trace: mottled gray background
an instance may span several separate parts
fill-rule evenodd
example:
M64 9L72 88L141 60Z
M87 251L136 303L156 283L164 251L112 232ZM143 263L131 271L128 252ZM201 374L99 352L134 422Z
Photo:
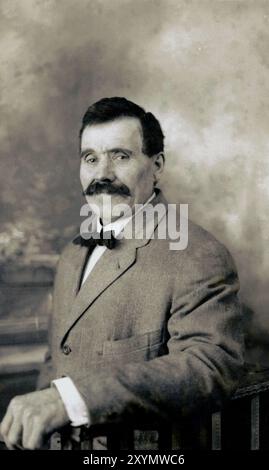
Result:
M125 96L155 113L162 123L166 137L167 172L162 182L162 188L170 201L189 203L192 218L211 231L230 248L238 265L242 287L242 298L255 313L255 331L258 337L267 338L269 293L268 209L269 205L269 82L268 78L269 56L269 1L96 0L0 0L0 11L1 106L0 143L2 261L33 253L59 251L62 240L67 239L79 222L79 210L82 200L78 171L78 131L82 114L90 103L104 96Z

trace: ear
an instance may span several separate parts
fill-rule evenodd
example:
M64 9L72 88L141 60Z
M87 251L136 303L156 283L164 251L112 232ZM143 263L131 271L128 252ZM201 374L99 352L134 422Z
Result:
M158 154L152 156L151 158L153 159L154 165L154 183L156 184L159 180L164 169L165 160L165 156L163 152L159 152Z

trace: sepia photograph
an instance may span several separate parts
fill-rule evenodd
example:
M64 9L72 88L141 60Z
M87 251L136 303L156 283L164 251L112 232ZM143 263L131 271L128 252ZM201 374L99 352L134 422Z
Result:
M0 148L0 450L30 451L80 451L84 464L119 467L121 451L127 451L132 464L184 464L185 453L204 451L217 455L234 451L269 451L269 55L269 0L0 0Z

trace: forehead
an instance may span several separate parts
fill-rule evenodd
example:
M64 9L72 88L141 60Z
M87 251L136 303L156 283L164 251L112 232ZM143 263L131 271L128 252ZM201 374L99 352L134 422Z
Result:
M81 151L85 150L89 148L102 151L111 148L121 147L130 149L136 151L141 151L143 143L142 134L142 130L140 122L137 118L127 117L122 117L108 122L95 124L87 126L83 131L81 138Z

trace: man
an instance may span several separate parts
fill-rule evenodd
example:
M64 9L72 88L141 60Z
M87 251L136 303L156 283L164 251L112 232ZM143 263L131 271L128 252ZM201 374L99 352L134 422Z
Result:
M153 420L177 422L191 413L206 409L216 409L234 390L243 365L242 351L241 312L237 296L239 286L235 267L227 250L210 234L189 220L188 227L188 243L184 250L171 250L169 234L161 239L156 236L159 226L167 219L168 205L160 190L156 187L164 168L163 132L156 117L124 98L105 98L89 107L83 119L80 135L81 168L80 177L86 199L95 214L95 224L88 234L76 237L64 250L59 263L55 283L51 336L51 355L41 373L39 385L42 390L12 399L2 423L1 430L8 448L39 449L47 436L67 425L74 427L121 423L138 423ZM151 219L153 229L145 235L143 218L135 217L145 209L160 205L165 209L161 220ZM124 216L116 209L123 204L130 208L130 213Z

